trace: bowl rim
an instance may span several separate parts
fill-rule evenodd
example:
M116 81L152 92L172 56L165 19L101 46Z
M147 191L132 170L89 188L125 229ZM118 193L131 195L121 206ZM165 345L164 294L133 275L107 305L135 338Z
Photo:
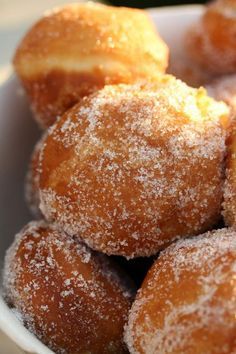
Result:
M6 304L0 294L0 311L1 315L0 320L0 328L4 334L5 334L21 349L28 353L35 354L52 354L53 352L48 348L38 339L27 329L22 324L16 317Z

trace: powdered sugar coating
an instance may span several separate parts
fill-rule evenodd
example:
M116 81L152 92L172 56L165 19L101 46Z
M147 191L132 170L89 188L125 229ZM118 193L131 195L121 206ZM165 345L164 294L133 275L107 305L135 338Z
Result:
M227 147L226 172L226 178L224 184L224 191L223 214L226 225L232 226L236 224L236 158L236 125L235 121L236 115L236 75L227 75L219 78L210 83L206 88L209 94L216 99L224 101L230 106L233 118L228 130Z
M233 119L229 128L229 135L227 141L227 148L226 171L226 176L224 184L224 191L223 212L224 220L227 225L232 226L236 226L236 119Z
M188 354L224 354L234 354L236 350L236 321L235 317L236 309L236 232L231 229L223 229L204 234L197 237L178 241L163 251L158 259L149 272L131 308L128 325L125 332L125 339L131 354L152 354L156 353L169 354L177 353Z
M40 208L46 218L71 235L79 235L90 247L108 254L123 255L127 257L146 256L153 254L176 237L196 234L210 227L219 219L222 191L222 166L225 150L225 133L221 123L228 120L228 108L222 103L217 103L206 96L203 89L195 90L170 76L162 76L156 84L106 86L103 90L85 99L69 111L50 129L41 153L40 180Z
M21 319L30 331L57 353L79 353L84 352L101 353L127 353L122 339L123 333L123 327L127 318L127 314L130 304L132 286L130 281L116 269L114 265L104 256L93 252L84 245L73 240L63 233L59 233L53 226L49 226L43 221L29 223L16 237L14 242L6 254L4 273L4 290L7 301L21 315Z
M40 155L40 151L43 145L46 134L43 134L43 135L40 139L36 144L33 151L31 156L29 165L25 180L25 199L28 206L33 216L37 219L38 219L42 218L42 214L39 208L39 168L40 164L39 161Z
M223 74L234 73L236 70L236 43L235 39L236 33L236 9L234 0L218 0L211 3L206 9L206 11L200 21L191 28L186 37L188 51L190 58L210 72L214 74Z

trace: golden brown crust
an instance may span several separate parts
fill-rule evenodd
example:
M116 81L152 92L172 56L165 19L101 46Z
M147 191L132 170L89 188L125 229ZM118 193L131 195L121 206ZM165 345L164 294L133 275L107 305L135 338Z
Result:
M218 100L222 100L228 104L231 109L232 120L230 125L228 129L227 148L226 169L226 176L224 184L224 191L223 214L226 225L231 226L236 226L236 75L226 75L228 76L223 76L211 82L206 88L209 94L213 97Z
M33 217L37 219L41 219L42 218L42 214L39 208L39 202L40 204L39 195L39 172L40 160L39 162L40 155L40 151L43 145L46 134L44 134L36 144L32 153L25 180L25 199L28 206L31 212Z
M105 75L98 70L95 70L91 73L66 72L62 70L56 69L42 75L41 74L29 79L24 79L24 87L31 101L31 106L34 116L40 127L44 129L53 124L58 117L78 102L79 98L86 96L103 87L107 81ZM120 82L119 78L121 77L117 73L117 82ZM115 73L112 81L116 82Z
M224 220L227 226L236 226L236 119L234 118L229 129L229 135L227 141L227 148L226 171L226 177L224 185L224 193L223 212Z
M236 12L235 1L218 0L208 6L200 22L191 29L187 35L187 46L190 57L204 68L215 74L224 74L236 72L236 43L235 39L236 33Z
M98 4L89 3L68 5L49 14L34 25L20 44L14 58L14 66L30 98L35 113L42 126L48 126L57 116L63 113L83 96L88 94L107 84L129 83L155 76L157 72L164 72L168 63L168 49L166 45L158 35L153 25L145 13L139 10L124 8L116 8Z
M219 219L222 194L222 165L225 149L224 141L225 133L220 121L228 120L228 108L222 103L217 103L206 96L203 90L195 90L170 76L162 76L156 84L144 85L128 85L108 86L82 101L71 109L50 129L40 156L40 206L45 218L54 222L72 236L77 234L91 247L106 253L121 255L128 257L147 256L154 254L177 237L196 234L213 226Z
M193 238L179 241L165 250L157 260L148 273L132 307L130 312L128 325L126 329L125 338L131 354L154 354L158 353L167 354L234 354L236 350L236 323L235 318L236 304L235 297L236 275L236 232L231 229L222 229Z
M126 321L131 299L129 283L125 284L123 275L118 272L115 267L105 256L92 252L85 246L77 242L43 222L43 221L29 223L17 236L13 244L8 251L6 256L4 274L4 290L8 301L20 315L25 325L56 353L64 353L73 354L89 352L96 354L121 353L127 353L123 340L123 328Z

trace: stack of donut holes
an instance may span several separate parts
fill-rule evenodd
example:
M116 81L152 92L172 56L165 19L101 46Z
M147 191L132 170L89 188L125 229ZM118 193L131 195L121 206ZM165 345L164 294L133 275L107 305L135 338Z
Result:
M14 66L29 99L34 117L44 131L32 154L26 179L26 199L35 220L28 223L16 236L6 255L3 276L3 288L6 301L23 324L55 353L72 354L92 353L171 354L236 354L236 348L236 56L236 2L232 0L218 0L207 6L202 17L187 33L182 65L185 70L174 73L192 84L202 80L207 83L206 88L193 88L174 76L166 74L169 61L169 50L144 11L112 7L91 3L69 5L49 12L29 30L17 49L14 59ZM186 75L190 61L194 75Z

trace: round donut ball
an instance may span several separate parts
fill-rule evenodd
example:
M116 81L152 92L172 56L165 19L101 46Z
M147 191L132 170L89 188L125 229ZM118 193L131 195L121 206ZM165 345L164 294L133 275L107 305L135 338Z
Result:
M40 154L40 175L39 179L41 211L48 221L52 222L71 236L77 235L92 248L108 254L121 255L128 258L153 255L177 237L196 234L213 226L219 219L222 195L222 166L225 150L225 131L223 126L228 119L228 107L223 103L218 103L206 96L205 91L192 89L180 81L170 76L162 76L157 84L143 85L126 85L108 86L79 103L66 113L49 131Z
M235 294L236 282L236 232L231 229L223 229L206 233L197 237L179 241L163 251L149 272L131 308L128 324L125 331L125 339L131 354L171 354L175 353L188 354L233 354L236 350L236 322L235 318L236 308Z
M236 74L234 75L230 75L224 76L214 80L209 84L206 87L208 94L217 100L221 100L228 104L231 107L233 116L234 115L236 115Z
M207 7L203 16L199 22L193 26L187 34L186 43L189 54L192 60L212 73L217 74L227 74L236 72L236 39L235 41L236 33L236 4L235 0L216 0Z
M236 121L235 117L232 121L229 130L229 135L227 141L227 148L226 171L226 177L224 185L224 193L223 212L224 220L226 225L231 226L236 226Z
M58 115L59 116L85 96L107 84L126 83L131 83L152 77L158 72L164 72L168 63L168 47L159 36L154 26L144 11L126 8L117 8L90 2L86 4L71 4L50 12L32 27L19 45L14 58L15 69L29 97L33 111L38 122L44 129L53 123Z
M56 353L78 354L85 353L99 354L104 353L128 353L123 340L123 332L131 302L130 284L108 259L104 256L93 252L83 245L73 240L63 233L56 230L42 221L28 223L16 237L14 242L6 254L4 274L4 290L7 301L20 315L23 322L31 332Z
M39 161L40 155L40 151L43 145L46 135L44 134L41 138L36 144L32 153L25 180L25 199L31 213L34 218L38 219L42 219L42 214L39 207L39 202L40 204L39 197L39 167L40 163Z

